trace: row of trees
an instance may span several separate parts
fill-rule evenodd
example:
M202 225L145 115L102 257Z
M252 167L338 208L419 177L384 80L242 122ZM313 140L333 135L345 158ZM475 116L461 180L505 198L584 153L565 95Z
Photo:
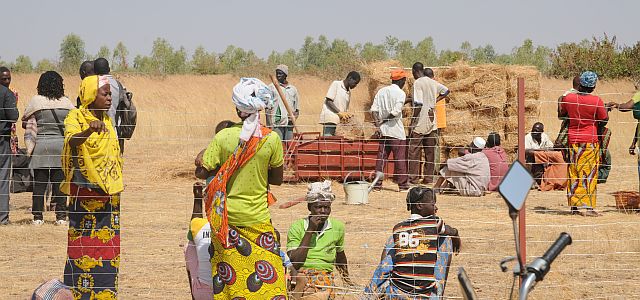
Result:
M204 47L200 46L191 54L183 47L176 48L165 39L159 38L154 41L151 53L147 56L137 55L133 60L133 65L129 64L129 51L121 41L112 49L103 45L94 56L86 51L84 42L78 35L70 34L61 41L59 52L59 61L41 60L34 65L28 56L20 55L9 65L14 72L31 72L55 69L68 73L75 73L83 60L104 57L110 59L114 72L136 72L148 74L186 74L261 73L270 72L274 65L282 63L287 64L292 71L333 76L356 68L364 63L390 59L395 59L408 67L418 60L429 66L449 65L459 61L464 61L470 64L485 64L489 63L504 64L533 65L537 67L545 74L564 77L571 77L583 70L590 69L605 77L611 78L640 76L640 41L633 46L621 46L616 43L616 39L606 36L576 43L563 43L555 49L534 44L532 40L528 39L508 53L498 54L491 44L473 47L470 42L463 42L457 50L437 50L432 38L428 37L415 44L411 41L389 36L381 44L369 43L351 45L347 40L336 39L332 41L322 35L317 38L307 37L299 50L291 49L281 52L274 51L265 59L259 57L252 51L230 45L221 53L208 52Z

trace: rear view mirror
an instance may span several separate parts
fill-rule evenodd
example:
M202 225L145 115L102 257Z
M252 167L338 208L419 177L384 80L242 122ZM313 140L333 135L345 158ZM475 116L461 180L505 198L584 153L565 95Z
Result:
M520 161L515 161L511 166L507 173L498 187L498 191L510 208L510 211L518 212L522 207L534 182L534 180L530 173Z

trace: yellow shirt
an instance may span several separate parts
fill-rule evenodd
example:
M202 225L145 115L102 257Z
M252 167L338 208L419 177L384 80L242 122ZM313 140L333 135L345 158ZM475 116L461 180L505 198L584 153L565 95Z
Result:
M446 103L444 99L440 101L436 102L435 109L437 128L440 129L446 128L446 122L447 124L446 115Z
M227 204L229 225L248 226L266 222L270 220L270 214L267 203L268 169L282 166L284 162L282 142L277 134L272 132L263 139L265 139L253 157L230 178L227 188ZM225 129L216 134L206 150L203 158L205 168L213 170L221 166L232 154L238 145L242 124L238 124L230 128Z

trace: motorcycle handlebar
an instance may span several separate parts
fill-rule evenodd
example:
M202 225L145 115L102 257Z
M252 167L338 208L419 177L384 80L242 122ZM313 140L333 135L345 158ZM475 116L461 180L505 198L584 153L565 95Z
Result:
M562 232L555 242L549 248L542 257L543 260L547 261L548 265L551 265L552 263L557 257L564 249L564 248L572 243L572 239L570 235L566 232Z

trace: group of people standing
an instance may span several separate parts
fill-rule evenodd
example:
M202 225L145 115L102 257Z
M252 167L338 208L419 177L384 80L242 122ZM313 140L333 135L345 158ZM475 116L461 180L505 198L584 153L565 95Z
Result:
M51 203L56 215L55 225L68 225L67 258L64 270L64 286L68 287L51 292L41 287L36 292L37 298L47 292L50 296L56 294L75 299L115 299L117 295L118 272L120 257L120 194L123 190L121 144L115 129L116 108L119 101L112 98L123 91L121 84L111 76L108 61L103 58L83 63L80 70L81 81L77 107L65 95L63 77L55 71L44 72L38 80L37 93L28 102L21 120L25 131L26 155L30 157L29 167L34 175L33 191L32 225L44 225L45 196L49 187L51 191ZM8 88L10 73L6 85L0 87L3 108L0 112L2 130L0 142L2 162L6 157L7 165L0 166L0 183L2 224L8 224L9 170L11 126L19 120L15 95ZM56 281L44 284L50 288L63 286Z
M196 176L206 180L206 185L194 184L194 206L185 255L193 299L231 299L238 297L261 299L285 299L289 296L296 298L313 294L319 299L331 299L335 297L336 278L338 273L346 285L352 287L345 250L345 223L330 216L332 203L335 199L330 181L316 182L309 185L306 199L309 215L292 223L288 231L286 244L272 224L269 206L276 201L269 186L282 184L284 168L283 148L279 133L286 137L287 130L272 130L260 123L260 110L275 111L275 120L282 120L283 110L278 107L274 89L255 78L242 78L233 88L232 101L235 105L239 123L225 121L217 126L215 136L208 146L196 159ZM460 247L457 230L447 226L436 216L435 191L424 187L416 187L407 198L407 207L413 214L410 219L398 225L392 238L406 250L389 252L392 247L387 247L384 260L376 273L385 272L389 277L375 276L365 293L373 296L396 295L401 292L420 296L441 295L444 289L443 282L452 252ZM404 266L413 270L411 277L402 269L389 268L388 261L403 260L407 253L426 247L439 247L438 237L449 238L448 243L443 242L442 254L429 254L423 259L439 261L437 266ZM335 114L340 120L349 102L335 101L357 85L356 73L350 73L345 80L334 82L325 100L326 115ZM288 87L292 95L295 90L286 83L287 69L279 65L276 70L281 87ZM395 290L389 290L389 279L405 285ZM332 133L336 124L326 123L325 134ZM416 239L417 235L434 237ZM394 81L406 79L395 76ZM286 122L270 124L291 125ZM287 250L283 251L280 245L286 245ZM388 91L394 94L398 88Z

